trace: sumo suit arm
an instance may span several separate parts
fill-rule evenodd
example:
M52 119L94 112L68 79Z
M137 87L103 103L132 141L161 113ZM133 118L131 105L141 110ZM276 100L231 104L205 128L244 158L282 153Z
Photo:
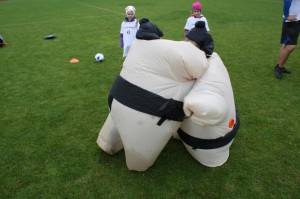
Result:
M193 88L189 94L184 98L184 106L183 108L186 115L187 116L194 122L202 126L207 125L214 125L218 124L223 121L227 116L229 111L229 107L224 97L208 90L209 91L200 91L194 88Z

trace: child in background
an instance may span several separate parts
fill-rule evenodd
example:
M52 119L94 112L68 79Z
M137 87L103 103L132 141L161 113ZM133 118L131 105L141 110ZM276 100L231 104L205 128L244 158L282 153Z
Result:
M205 27L208 32L209 32L209 28L207 20L202 13L202 6L200 2L197 1L192 4L192 13L191 15L187 20L186 24L184 28L184 36L186 36L189 31L193 28L195 27L195 23L198 21L204 21L205 23Z
M139 23L135 16L135 12L136 10L134 6L128 6L125 8L125 12L126 16L124 20L121 25L120 36L120 47L123 48L123 57L126 57L129 51L130 47L132 43L136 38L136 33L139 28Z

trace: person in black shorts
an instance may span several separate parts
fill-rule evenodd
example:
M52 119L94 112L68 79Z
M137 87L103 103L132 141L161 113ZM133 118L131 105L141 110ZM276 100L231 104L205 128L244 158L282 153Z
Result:
M282 79L284 73L289 75L292 71L287 70L284 66L288 59L289 55L293 52L297 45L297 41L299 36L300 28L300 0L284 0L283 13L284 11L283 22L281 40L282 45L280 49L278 60L278 62L274 69L275 77L279 79Z

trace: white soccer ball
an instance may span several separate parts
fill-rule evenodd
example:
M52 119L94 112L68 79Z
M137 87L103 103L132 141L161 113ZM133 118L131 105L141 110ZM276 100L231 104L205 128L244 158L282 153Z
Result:
M95 56L96 61L98 62L102 62L104 59L104 55L101 53L97 53Z

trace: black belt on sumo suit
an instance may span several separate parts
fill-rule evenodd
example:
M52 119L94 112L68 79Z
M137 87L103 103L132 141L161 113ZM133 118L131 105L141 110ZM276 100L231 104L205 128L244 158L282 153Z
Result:
M115 99L122 104L135 110L148 114L156 116L162 118L158 121L157 125L161 125L166 119L171 120L178 121L182 122L185 116L183 109L183 102L175 100L171 98L170 99L166 99L156 94L146 90L131 83L126 80L119 75L118 75L112 87L108 99L109 106L110 110L113 99Z
M180 128L177 131L181 140L194 149L203 149L207 150L210 149L214 149L222 147L226 145L232 141L237 133L238 130L240 126L240 120L239 115L237 109L236 111L236 122L232 130L228 133L222 137L221 137L214 139L203 139L194 137L190 135L185 132Z
M139 87L129 82L123 78L118 74L110 91L108 98L109 107L111 110L111 106L113 99L115 99L122 104L133 109L141 112L159 117L161 117L157 124L160 126L166 119L183 122L185 115L183 109L183 102L172 99L166 99L156 94ZM189 135L179 128L178 133L182 141L191 146L195 149L212 149L221 147L227 145L235 136L239 127L240 122L237 110L236 123L231 131L224 136L219 138L213 139L202 139L194 137Z

